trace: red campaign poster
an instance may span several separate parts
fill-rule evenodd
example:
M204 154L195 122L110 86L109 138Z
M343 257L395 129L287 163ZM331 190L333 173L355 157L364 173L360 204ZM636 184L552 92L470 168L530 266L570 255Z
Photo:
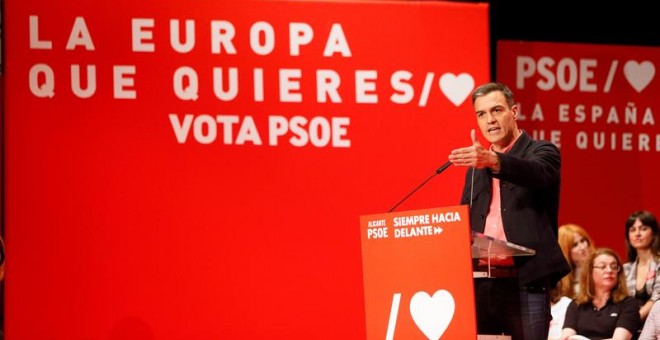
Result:
M475 85L489 81L488 5L443 2L171 1L148 3L122 0L111 2L70 1L65 3L5 0L5 154L7 275L6 280L6 339L253 339L268 338L363 339L366 333L358 216L385 212L447 160L450 149L470 144L469 130L476 125L469 95ZM400 206L400 211L456 205L459 199L465 169L449 168Z
M576 223L587 229L597 246L612 247L625 258L625 221L633 211L645 209L660 215L660 199L657 194L660 181L655 173L660 164L660 134L658 128L660 107L656 95L660 89L656 69L660 62L660 48L645 47L556 43L501 41L498 45L498 80L511 86L521 106L520 126L536 137L552 141L560 147L562 158L562 183L560 205L560 223Z
M449 207L360 216L367 333L367 339L476 339L475 301L474 296L468 206L453 206Z

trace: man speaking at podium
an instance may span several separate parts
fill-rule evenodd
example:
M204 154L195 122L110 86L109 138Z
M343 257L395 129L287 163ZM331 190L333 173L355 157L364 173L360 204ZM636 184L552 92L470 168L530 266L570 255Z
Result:
M561 158L558 148L550 142L533 140L529 135L517 128L518 109L511 91L507 86L497 83L489 83L477 87L471 95L478 125L484 137L491 145L487 149L478 141L475 131L471 131L472 146L453 150L448 158L453 165L468 167L461 203L470 205L470 221L472 230L502 240L535 250L535 255L496 260L493 266L502 267L507 277L475 279L475 293L478 329L479 334L508 334L514 339L538 340L547 339L550 320L550 292L558 280L571 271L558 245L557 237Z

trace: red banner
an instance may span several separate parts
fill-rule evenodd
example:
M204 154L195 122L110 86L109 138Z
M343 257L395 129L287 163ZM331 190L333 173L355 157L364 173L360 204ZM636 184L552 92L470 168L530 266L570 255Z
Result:
M625 257L625 221L633 211L644 209L660 214L660 201L656 190L660 182L654 171L660 164L660 134L657 127L659 107L655 95L660 89L660 84L656 79L656 67L660 62L660 48L644 47L504 41L498 44L498 80L511 86L521 106L520 126L536 137L552 141L560 147L562 155L562 187L560 207L560 223L576 223L586 228L598 246L612 247Z
M485 4L413 2L202 1L142 3L122 0L109 3L78 1L64 3L5 0L6 74L5 98L6 148L7 339L220 339L297 338L360 339L366 334L358 216L385 211L444 163L450 150L469 143L469 131L475 125L469 95L475 85L489 80L487 9ZM459 200L464 171L450 168L403 204L401 210L455 205Z

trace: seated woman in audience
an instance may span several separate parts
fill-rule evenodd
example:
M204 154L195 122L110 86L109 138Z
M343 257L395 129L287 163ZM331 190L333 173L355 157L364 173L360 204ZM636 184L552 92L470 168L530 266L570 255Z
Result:
M579 277L584 264L587 258L595 249L594 243L586 231L580 226L573 224L565 224L558 228L558 242L564 255L568 262L572 271L561 280L561 295L566 296L572 299L576 297L579 286Z
M628 294L636 298L641 306L640 313L642 320L645 320L654 302L660 298L660 235L658 227L658 223L654 215L647 211L637 211L630 215L626 223L626 241L628 262L624 264L624 269L628 291Z
M630 340L642 324L639 313L639 305L634 298L628 296L625 277L621 269L621 262L617 252L607 248L597 248L588 258L580 278L580 290L576 299L569 304L566 314L560 339L564 340L589 338L593 340L598 339Z
M585 230L580 226L573 224L566 224L559 227L558 232L558 242L565 257L571 268L571 272L559 281L551 294L551 311L552 317L549 330L548 340L554 340L559 339L564 321L566 310L571 301L575 298L579 289L579 275L587 258L595 249L593 241Z
M656 301L653 305L644 324L639 340L660 340L660 302Z

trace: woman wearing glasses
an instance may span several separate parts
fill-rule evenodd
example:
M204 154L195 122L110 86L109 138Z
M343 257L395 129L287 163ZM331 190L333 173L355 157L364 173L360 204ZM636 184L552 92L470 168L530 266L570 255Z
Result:
M626 242L628 261L624 266L627 286L629 295L636 298L641 306L640 313L642 320L646 319L653 304L656 300L660 299L660 235L658 227L658 223L654 215L647 211L637 211L630 215L626 223Z
M597 248L588 258L580 278L580 290L576 298L569 306L566 313L565 320L560 339L564 340L581 339L603 339L630 340L642 324L639 313L639 305L634 298L628 296L625 278L621 266L621 262L617 253L607 248Z

